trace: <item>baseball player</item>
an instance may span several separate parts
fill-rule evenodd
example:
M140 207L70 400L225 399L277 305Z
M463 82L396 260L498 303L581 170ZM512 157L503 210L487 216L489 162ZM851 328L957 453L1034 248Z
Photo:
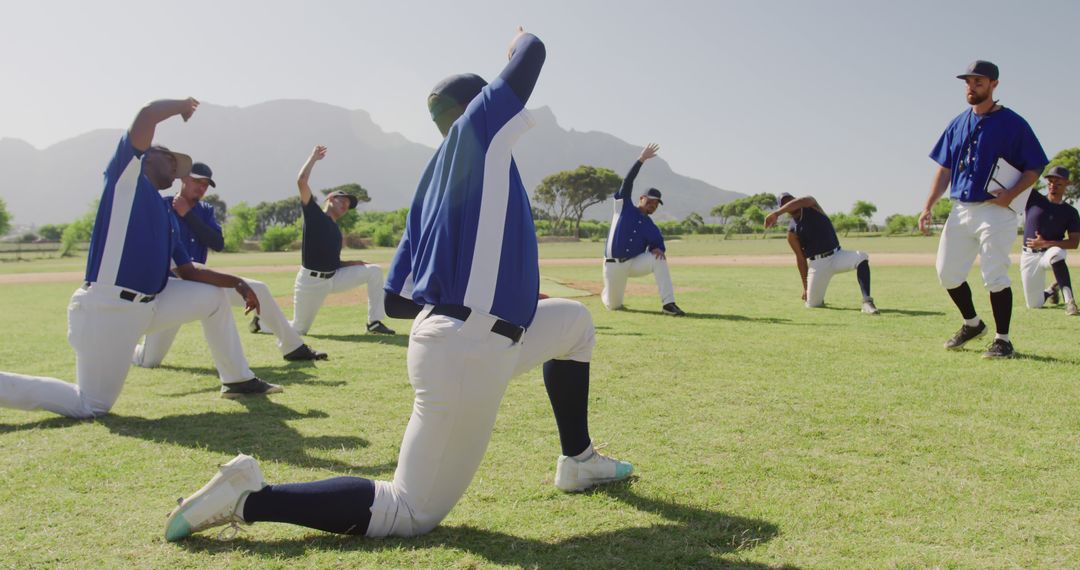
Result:
M339 258L344 239L336 220L357 206L358 199L340 190L326 196L325 209L321 208L312 193L308 181L315 163L325 157L328 148L321 145L315 147L302 168L297 180L304 218L302 241L302 266L297 274L294 287L294 315L290 325L298 334L306 335L325 299L329 294L343 292L367 284L368 316L367 330L372 333L394 335L394 331L380 321L385 318L382 270L380 266L359 261L343 261ZM256 318L249 327L252 332L258 332L262 328L274 329L274 325Z
M259 301L249 286L242 279L193 265L176 237L177 227L157 191L171 187L175 178L185 176L191 168L191 158L151 144L157 124L177 114L187 121L199 104L192 98L184 100L159 100L146 105L138 114L129 130L124 133L104 173L104 186L91 238L84 284L75 291L68 308L68 338L77 356L76 383L10 373L0 373L0 402L2 406L29 410L42 409L70 417L85 418L106 414L118 398L129 368L133 350L142 335L200 319L222 382L223 397L280 392L282 388L255 378L245 359L224 288L233 288L245 298L247 310L259 310ZM175 271L182 279L168 279L170 260L176 264Z
M840 246L833 224L814 197L808 196L797 199L785 192L778 197L777 209L767 215L764 221L765 228L773 226L781 215L788 214L792 217L788 231L788 242L795 256L803 287L802 299L808 308L824 306L824 299L829 282L834 274L855 270L862 297L862 312L873 315L879 314L870 293L870 271L868 256L865 252L843 250Z
M533 365L525 354L535 329L523 343L526 328L537 325L540 317L538 253L528 197L510 153L514 143L534 123L525 107L546 55L539 39L520 30L511 47L509 64L491 85L474 75L456 75L438 84L429 98L430 113L445 138L425 172L410 210L401 255L408 255L412 300L425 306L413 322L408 353L408 372L416 393L413 413L406 430L393 482L344 477L309 483L267 486L255 460L242 454L226 464L210 482L178 506L167 522L166 539L176 541L198 530L228 523L267 521L287 522L333 532L379 537L420 535L434 529L466 490L485 452L502 395L518 366ZM582 391L570 376L582 381L593 342L579 311L569 305L570 309L537 343L568 344L560 350L566 360L545 363L545 368L563 368L566 393ZM578 457L559 461L566 487L581 488L629 476L631 465L601 456L588 444Z
M966 83L966 98L970 108L952 120L931 152L930 157L939 165L919 220L919 229L928 234L932 206L949 188L953 206L940 237L936 266L939 279L963 317L963 325L944 345L946 349L959 349L968 342L985 334L987 327L975 312L971 290L966 280L975 257L979 256L984 287L988 290L997 333L993 342L983 354L983 358L1011 358L1015 353L1009 335L1012 306L1012 292L1008 275L1009 253L1016 236L1017 214L1009 207L1012 201L1035 182L1049 161L1029 124L1015 112L998 104L993 95L999 81L999 68L991 62L976 60L958 77ZM1015 184L993 195L988 191L991 175L1000 159L1023 173Z
M640 195L636 204L630 199L634 180L644 162L655 156L660 146L650 143L643 150L614 196L613 216L606 244L603 271L604 286L601 296L603 304L609 309L620 309L623 305L623 297L628 278L652 273L660 293L663 313L673 316L685 316L685 312L675 304L674 289L666 261L666 248L660 231L650 217L662 203L662 193L655 187Z
M188 176L183 177L180 191L174 196L163 197L166 206L176 220L179 230L179 240L194 263L205 264L208 256L208 248L221 252L225 246L222 231L214 216L213 207L201 200L210 186L216 187L211 167L203 163L194 163ZM243 279L254 292L260 303L259 316L277 336L278 347L287 361L327 359L326 353L312 350L289 325L288 321L265 283L252 279ZM147 335L143 344L136 347L132 362L139 367L152 368L159 366L171 347L180 327L173 327ZM239 293L233 292L228 296L232 306L245 306L245 301Z
M1046 196L1034 191L1030 195L1025 209L1024 242L1021 258L1021 276L1027 307L1040 309L1048 299L1056 303L1059 294L1064 296L1067 315L1076 315L1078 311L1071 285L1071 281L1066 259L1066 249L1076 249L1080 243L1080 215L1075 208L1063 201L1070 173L1065 167L1057 166L1050 169L1046 176L1048 192ZM1043 290L1045 282L1045 273L1048 269L1053 271L1056 281L1048 290Z

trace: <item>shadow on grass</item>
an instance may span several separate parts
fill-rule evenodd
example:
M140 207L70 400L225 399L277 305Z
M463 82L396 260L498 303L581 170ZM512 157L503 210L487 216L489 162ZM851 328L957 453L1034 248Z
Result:
M917 317L922 316L944 316L946 313L942 311L928 311L890 308L883 308L879 307L879 311L881 315L888 315L892 314ZM815 309L821 309L835 311L848 311L861 312L861 307L841 307L825 305Z
M257 377L269 382L282 385L284 387L303 385L338 387L346 384L348 380L317 380L315 375L302 369L315 369L316 365L312 361L291 362L286 366L278 368L263 368L253 369ZM221 387L217 377L217 371L212 368L161 365L160 369L184 372L207 377L207 381L199 383L198 387L182 392L171 392L165 395L172 397L183 397L203 393L219 392Z
M334 334L308 334L308 338L337 341L395 345L403 347L408 347L409 337L407 334L384 335L364 334L346 334L342 335Z
M659 318L680 320L684 319L705 320L718 320L740 322L752 322L770 324L803 324L793 322L789 319L785 318L769 317L750 317L742 315L732 314L689 312L685 315L680 317L674 317L664 314L660 311L640 310L623 307L617 311L621 312L650 315L654 315Z
M777 537L779 528L772 523L641 496L632 492L630 481L591 491L623 502L627 507L663 517L667 521L649 526L588 533L552 541L526 538L492 530L469 527L440 527L428 535L407 539L394 538L377 540L319 533L307 538L262 542L244 539L227 542L196 536L178 545L189 550L210 553L240 551L275 558L301 557L312 551L371 551L447 547L471 553L495 564L535 568L597 567L644 568L725 567L756 569L773 568L765 565L739 560L738 554Z

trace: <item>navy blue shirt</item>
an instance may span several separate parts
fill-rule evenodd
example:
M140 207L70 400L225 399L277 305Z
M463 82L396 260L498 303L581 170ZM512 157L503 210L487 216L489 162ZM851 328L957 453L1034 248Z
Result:
M636 161L628 173L619 189L614 195L614 212L605 249L605 257L620 259L634 257L646 251L650 251L655 248L666 251L663 238L659 229L650 217L639 210L632 198L633 183L642 165L641 161Z
M812 207L803 207L799 219L792 218L788 231L796 234L799 239L804 257L811 257L837 249L839 244L837 235L830 219L823 213Z
M981 202L994 198L986 190L994 165L1000 157L1021 172L1031 170L1041 172L1049 162L1033 131L1026 121L1011 109L1002 108L986 115L979 116L969 109L954 118L939 139L929 156L940 165L951 170L951 183L950 198L964 202Z
M178 223L178 240L183 245L192 261L205 264L208 257L208 248L220 252L223 248L223 239L221 227L215 219L213 206L201 201L196 203L183 218L172 208L173 196L163 196L164 203Z
M537 37L527 34L517 41L514 54L503 73L469 103L462 116L455 121L421 178L407 218L406 229L388 277L388 287L401 286L410 275L413 281L412 298L416 303L464 305L526 328L534 318L539 292L538 249L528 195L510 151L518 138L534 124L524 105L538 77L544 58L544 46Z
M307 204L301 207L304 220L302 234L302 264L304 268L322 272L330 272L335 271L341 267L340 254L342 247L342 234L339 226L328 214L321 209L315 197L311 196Z
M1044 195L1037 191L1031 191L1025 209L1025 216L1024 235L1025 241L1030 238L1035 238L1037 232L1044 239L1052 241L1064 241L1066 233L1071 234L1080 232L1080 215L1072 205L1066 203L1054 204Z
M165 288L170 272L170 260L179 266L191 263L190 258L177 238L177 225L167 206L163 203L157 189L142 172L142 160L132 165L133 159L143 156L130 142L129 133L124 133L104 173L104 186L92 232L84 281L113 285L144 294L157 294Z

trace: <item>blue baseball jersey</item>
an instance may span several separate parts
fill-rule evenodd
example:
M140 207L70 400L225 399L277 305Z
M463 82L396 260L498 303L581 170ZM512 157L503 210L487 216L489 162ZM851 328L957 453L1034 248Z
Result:
M412 255L408 239L407 229L403 234L397 249L388 269L384 285L384 290L404 297L411 298L413 294L413 283L411 271Z
M1011 109L1002 108L997 111L981 116L969 109L952 120L929 155L938 165L951 169L951 183L950 198L964 202L981 202L994 198L986 190L994 166L998 159L1003 159L1021 172L1031 170L1041 172L1049 162L1042 147L1028 123Z
M412 298L418 303L463 305L498 317L516 325L527 327L534 317L539 293L538 249L528 196L510 152L521 134L533 126L533 120L508 82L500 77L482 89L453 125L423 174L409 212L404 239L411 257L410 270L414 284Z
M100 199L90 242L85 280L94 283L106 283L144 294L156 294L163 290L168 280L171 260L178 266L190 263L190 258L177 239L177 226L169 208L163 203L157 189L143 173L141 160L132 166L133 159L142 157L142 153L136 150L125 131L104 173L104 189Z
M662 234L649 215L641 213L632 198L633 183L642 165L641 161L636 161L627 175L619 189L614 195L614 212L605 248L605 257L621 259L634 257L655 248L666 251Z
M789 225L789 232L797 234L804 256L810 257L835 250L839 247L838 238L831 220L823 213L812 207L803 207L799 219L793 217Z
M209 246L199 238L188 223L172 209L173 196L164 196L163 201L177 223L179 241L184 247L191 260L195 262L205 264L208 257ZM186 217L196 217L206 226L221 234L221 228L215 218L213 206L201 201L195 204L188 213Z
M1032 191L1026 204L1025 211L1024 236L1025 240L1036 237L1036 232L1044 239L1054 241L1061 241L1065 239L1066 233L1073 234L1080 232L1080 215L1072 205L1063 202L1059 204L1053 203L1044 195L1037 191Z

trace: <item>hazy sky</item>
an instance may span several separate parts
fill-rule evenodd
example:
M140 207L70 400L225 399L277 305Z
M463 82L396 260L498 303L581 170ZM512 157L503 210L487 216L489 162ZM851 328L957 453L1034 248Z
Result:
M1000 101L1029 119L1050 158L1061 149L1080 145L1079 77L1071 34L1080 18L1080 2L835 1L512 2L508 1L397 2L232 0L175 2L0 0L1 137L17 137L41 148L94 128L125 128L141 104L154 98L191 96L217 104L245 106L277 98L305 98L368 111L383 128L434 146L438 136L426 113L425 96L444 75L471 70L490 79L502 68L508 43L519 23L545 41L549 58L529 106L549 105L565 128L606 131L638 145L655 140L674 170L732 191L814 193L829 211L849 208L857 198L877 203L880 218L895 212L914 213L921 208L934 166L926 155L949 120L965 108L962 82L954 78L974 58L990 59L1001 67ZM665 196L677 201L678 188L665 188Z

